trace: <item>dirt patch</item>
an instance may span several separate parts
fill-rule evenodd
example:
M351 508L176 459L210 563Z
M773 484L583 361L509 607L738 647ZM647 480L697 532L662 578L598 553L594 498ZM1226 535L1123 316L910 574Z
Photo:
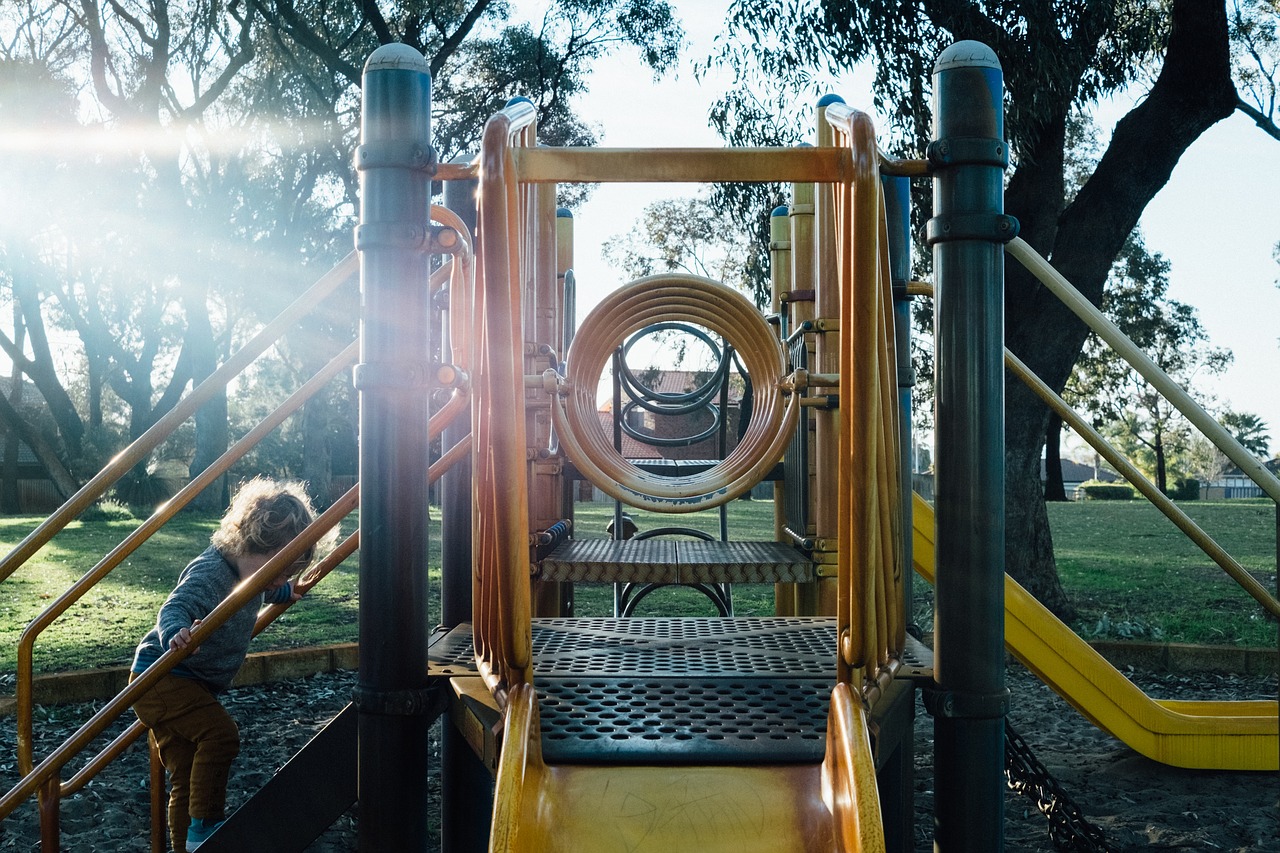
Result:
M1223 850L1252 853L1280 850L1280 775L1267 773L1187 771L1165 767L1142 757L1092 726L1020 666L1011 665L1007 676L1014 698L1009 721L1090 822L1097 824L1111 850ZM231 691L227 703L241 724L243 747L230 779L229 806L234 808L255 790L348 702L355 680L352 673L336 673ZM146 852L150 847L146 749L136 747L63 805L62 849L71 853L109 850ZM1156 698L1217 699L1276 698L1276 679L1214 675L1154 675L1132 671L1131 678ZM932 851L932 722L921 706L916 724L916 851ZM1035 853L1054 850L1044 818L1029 800L1011 793L1006 798L1005 850ZM37 851L40 829L33 804L26 804L0 824L0 851ZM53 747L49 733L65 736L93 713L94 705L74 705L40 711L38 754L44 755ZM335 853L357 850L356 814L354 809L307 849L312 853ZM0 784L7 791L17 780L12 744L16 743L13 717L0 719L0 743L7 745L0 759Z

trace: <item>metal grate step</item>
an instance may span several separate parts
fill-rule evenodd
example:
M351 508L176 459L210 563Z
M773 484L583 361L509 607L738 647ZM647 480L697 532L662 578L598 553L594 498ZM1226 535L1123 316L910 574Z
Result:
M538 682L543 755L549 763L687 763L710 764L738 762L810 763L823 758L831 680L767 679L575 679L553 678Z
M830 691L835 679L836 640L833 617L733 617L729 618L565 618L532 620L532 642L544 756L551 763L726 764L746 760L780 763L805 763L822 759ZM461 625L431 644L430 673L434 676L475 674L470 625ZM902 677L929 678L932 674L932 651L909 636L899 672Z
M564 542L538 564L538 579L545 581L628 583L749 583L808 582L816 579L816 564L791 545L777 542L720 542L647 539L643 540L581 540Z

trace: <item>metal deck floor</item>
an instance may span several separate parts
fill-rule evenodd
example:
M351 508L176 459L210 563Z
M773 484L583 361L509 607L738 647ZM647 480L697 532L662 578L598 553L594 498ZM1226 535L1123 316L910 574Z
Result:
M533 620L532 635L544 758L551 763L725 763L747 759L756 762L801 763L820 761L824 753L829 694L834 680L836 643L834 618L825 617L704 618L562 618ZM431 647L429 672L435 676L475 676L470 624L462 625L437 640ZM902 665L906 674L918 674L932 666L928 650L912 640Z

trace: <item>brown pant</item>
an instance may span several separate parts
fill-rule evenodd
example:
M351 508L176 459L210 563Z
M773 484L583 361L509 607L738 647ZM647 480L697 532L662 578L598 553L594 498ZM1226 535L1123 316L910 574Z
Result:
M137 716L151 731L170 779L168 819L170 835L175 851L185 851L187 829L192 817L217 821L224 817L226 786L230 768L239 750L239 733L236 724L209 689L196 680L167 675L141 697L133 707Z

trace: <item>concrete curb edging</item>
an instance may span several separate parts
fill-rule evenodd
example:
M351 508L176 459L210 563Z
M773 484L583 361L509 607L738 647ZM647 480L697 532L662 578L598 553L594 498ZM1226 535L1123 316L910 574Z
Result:
M1204 646L1185 644L1130 641L1098 641L1090 644L1111 663L1122 670L1128 667L1149 671L1182 673L1213 672L1252 676L1274 675L1280 670L1280 649L1260 647ZM323 673L358 669L358 644L350 643L259 652L250 654L232 686L238 687L258 685ZM105 700L119 693L127 684L129 667L113 667L36 676L34 687L35 702L41 706ZM13 695L0 696L0 715L13 714L16 702Z
M250 653L233 683L233 687L253 686L323 673L357 669L358 665L358 644L328 645ZM118 694L128 683L129 666L115 667L39 675L34 678L34 699L36 704L51 705L106 700ZM14 713L16 698L12 695L0 696L0 715Z
M1251 676L1275 675L1280 669L1280 648L1216 646L1136 641L1096 641L1089 644L1112 664L1123 670L1127 666L1149 671L1174 673L1215 672Z

